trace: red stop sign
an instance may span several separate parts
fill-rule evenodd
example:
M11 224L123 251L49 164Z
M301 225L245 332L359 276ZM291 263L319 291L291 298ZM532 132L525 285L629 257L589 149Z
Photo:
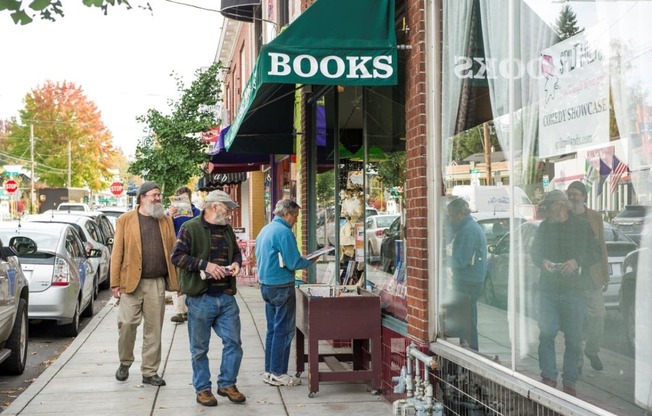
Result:
M9 194L13 194L17 191L18 187L18 183L13 179L8 179L8 180L4 182L4 190Z
M118 196L122 194L124 189L122 183L115 181L117 182L113 182L110 186L110 191L113 195Z

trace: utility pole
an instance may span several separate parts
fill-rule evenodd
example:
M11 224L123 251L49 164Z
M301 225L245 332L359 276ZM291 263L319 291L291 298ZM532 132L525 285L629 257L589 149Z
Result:
M68 188L71 188L71 143L69 139L68 144L68 175L67 184Z
M34 126L32 122L30 125L30 158L31 172L30 179L31 183L30 188L30 204L32 213L36 213L35 209L36 207L35 183L34 178L35 173L34 158Z

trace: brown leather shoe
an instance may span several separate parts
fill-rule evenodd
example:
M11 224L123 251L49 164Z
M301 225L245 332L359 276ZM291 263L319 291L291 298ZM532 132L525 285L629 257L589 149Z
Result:
M218 402L216 398L210 390L205 390L196 395L198 396L197 397L196 401L200 404L204 406L206 406L213 407L218 405Z
M563 391L567 394L568 394L574 397L577 397L577 393L576 389L574 385L564 385L563 387Z
M237 403L241 403L245 402L246 398L237 388L235 385L229 387L223 388L218 388L217 392L219 396L227 397L232 402Z
M545 384L551 387L556 388L557 384L557 381L544 377L542 377L541 381Z

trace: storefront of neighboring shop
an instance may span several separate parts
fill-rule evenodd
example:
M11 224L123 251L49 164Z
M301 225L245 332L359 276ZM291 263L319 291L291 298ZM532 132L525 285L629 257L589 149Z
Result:
M586 354L563 341L574 338L569 320L547 321L557 333L556 342L547 343L540 337L547 318L569 309L561 294L552 295L530 253L540 221L524 221L516 214L523 201L508 198L505 213L485 212L471 215L505 215L507 228L489 249L487 276L477 306L478 349L460 341L469 331L471 300L456 296L451 243L456 234L449 232L447 205L461 175L452 172L466 172L468 183L478 186L506 186L512 196L524 192L534 206L555 188L565 192L572 181L580 180L586 189L588 207L603 213L606 220L626 205L649 206L651 151L649 62L652 55L648 18L652 13L652 3L645 1L605 1L445 0L426 3L427 57L429 164L436 167L428 172L428 294L418 292L423 282L408 269L408 310L423 301L428 301L428 334L430 352L436 356L439 368L431 372L437 387L436 398L444 403L447 414L598 414L637 415L652 411L652 362L650 285L650 226L647 218L605 225L610 279L604 293L596 286L607 310L582 309ZM500 174L492 174L491 155L502 151ZM410 326L408 337L423 339L423 332ZM588 361L597 344L601 365ZM414 250L408 228L408 264ZM478 162L463 161L473 154L486 155ZM644 250L637 257L629 236ZM603 323L605 333L591 341L586 335L599 333ZM496 229L485 228L488 238ZM550 308L542 309L544 296ZM408 313L408 322L415 322L412 314Z

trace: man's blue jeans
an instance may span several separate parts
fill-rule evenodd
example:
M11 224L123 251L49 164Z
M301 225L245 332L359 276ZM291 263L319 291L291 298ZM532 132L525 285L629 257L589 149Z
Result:
M221 338L223 345L221 358L220 373L217 379L217 384L219 388L229 387L235 385L239 371L243 354L241 343L241 325L238 305L234 296L223 294L217 297L205 295L197 296L186 296L186 304L188 308L188 328L193 375L192 382L197 394L206 390L212 390L211 377L208 357L211 328Z
M555 339L560 329L564 333L565 347L563 362L563 384L567 386L574 386L578 379L577 367L581 352L581 347L586 298L583 292L540 291L540 306L538 327L540 331L538 352L539 356L539 363L542 377L556 381L558 376L555 345Z
M287 287L278 287L261 285L261 291L262 297L266 304L265 308L267 325L265 356L265 372L279 375L288 373L288 366L292 342L295 332L296 293L294 285Z

